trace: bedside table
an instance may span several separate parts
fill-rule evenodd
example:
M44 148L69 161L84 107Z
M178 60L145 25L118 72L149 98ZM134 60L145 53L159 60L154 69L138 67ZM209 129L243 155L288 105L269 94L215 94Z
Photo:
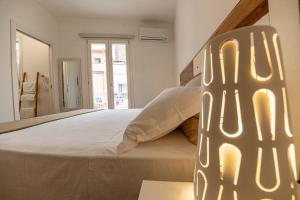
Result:
M156 181L152 181L144 180L140 191L139 198L138 200L190 200L194 200L193 186L193 182L176 182Z

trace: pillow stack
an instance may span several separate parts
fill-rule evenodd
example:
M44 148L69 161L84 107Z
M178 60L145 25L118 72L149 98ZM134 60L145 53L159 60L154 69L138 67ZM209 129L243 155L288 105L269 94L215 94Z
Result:
M200 87L177 87L171 88L165 90L153 100L147 104L141 113L130 123L126 129L123 137L123 141L118 145L118 152L121 153L130 150L135 147L140 143L152 141L162 137L166 135L175 129L184 122L188 119L194 116L199 113L200 109ZM186 128L181 128L184 130L189 130Z
M195 145L197 145L198 137L199 118L199 113L194 116L188 119L182 123L179 127L186 136L188 138L189 142Z

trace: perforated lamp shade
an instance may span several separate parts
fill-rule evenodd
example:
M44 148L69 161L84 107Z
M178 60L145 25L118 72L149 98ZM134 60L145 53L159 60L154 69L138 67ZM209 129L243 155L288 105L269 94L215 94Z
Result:
M287 94L278 34L274 28L267 26L252 26L224 34L212 40L204 47L202 95L197 160L194 181L195 200L297 200L296 185L297 175L294 143L290 125Z

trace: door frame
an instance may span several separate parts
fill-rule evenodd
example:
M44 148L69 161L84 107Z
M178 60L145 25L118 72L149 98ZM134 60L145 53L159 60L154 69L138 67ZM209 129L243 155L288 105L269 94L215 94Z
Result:
M113 91L114 93L113 82L113 75L112 54L112 50L111 45L114 43L118 43L125 44L126 46L126 50L127 72L127 78L128 100L128 108L132 108L134 106L133 99L132 77L132 73L130 61L130 44L129 40L121 39L104 39L98 38L100 39L91 39L87 40L88 48L88 75L89 97L89 107L93 109L93 87L92 72L91 51L91 44L97 43L106 45L106 59L107 81L108 102L108 106L109 110L114 108L114 96Z
M11 66L12 88L13 110L14 116L14 120L20 120L19 103L19 91L17 71L16 50L16 35L17 31L22 33L49 46L49 80L50 86L49 84L50 102L50 109L52 112L56 110L54 106L54 102L53 79L54 76L53 71L53 51L54 43L47 40L40 36L39 34L24 26L11 19L10 22L10 35L11 43L10 47L11 53Z
M75 61L79 63L80 69L80 79L79 83L80 99L80 109L83 109L83 93L82 95L83 87L82 73L83 69L82 68L82 64L81 59L75 58L69 58L65 59L63 58L59 58L58 61L58 73L59 91L59 104L60 112L66 112L71 111L74 109L69 109L64 107L63 104L63 83L63 62L66 61Z
M125 44L126 46L126 55L127 73L127 80L128 98L128 107L129 109L134 107L133 88L133 84L131 63L130 61L131 57L130 44L130 40L122 39L111 39L107 41L109 41L109 45L110 49L109 48L110 54L110 60L111 70L113 70L112 65L112 47L111 49L112 44ZM112 73L111 73L112 75L114 74Z
M92 65L91 54L92 56L91 49L91 45L94 44L104 44L105 46L106 52L105 57L106 55L106 66L107 78L107 89L108 97L107 95L108 101L108 108L112 107L111 106L110 104L111 100L110 86L111 80L109 76L107 75L111 74L109 72L110 69L108 61L109 61L109 56L107 52L109 47L108 41L107 41L103 39L92 39L94 40L90 40L86 41L88 42L88 77L89 95L89 106L90 108L94 108L94 104L93 97L94 99L93 88L93 84L92 69Z

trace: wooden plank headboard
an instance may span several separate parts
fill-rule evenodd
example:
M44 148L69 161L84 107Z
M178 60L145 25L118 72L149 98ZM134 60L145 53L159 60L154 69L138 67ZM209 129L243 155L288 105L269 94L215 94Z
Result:
M255 23L269 12L268 5L268 0L240 0L239 2L224 20L221 24L212 35L209 39L209 40L219 35L224 33L241 27L248 26L255 24ZM200 51L197 54L184 70L181 72L180 77L180 85L183 86L191 80L198 75L194 75L193 70L194 72L194 60Z

